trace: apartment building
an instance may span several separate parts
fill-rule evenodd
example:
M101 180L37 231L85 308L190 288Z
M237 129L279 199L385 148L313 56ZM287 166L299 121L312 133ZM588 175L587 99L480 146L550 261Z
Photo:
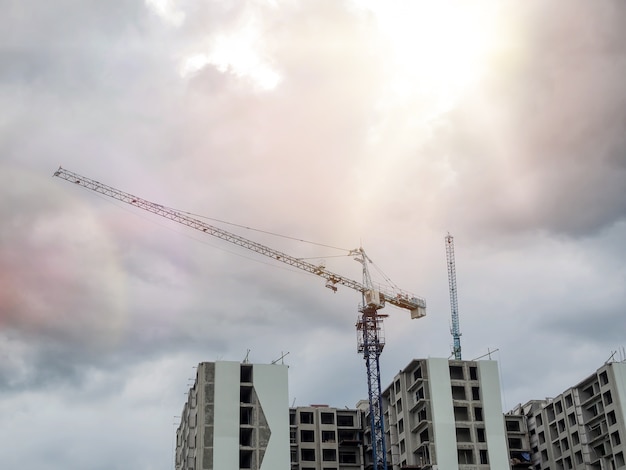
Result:
M626 362L609 362L578 384L566 390L557 397L544 400L533 400L510 411L508 415L523 416L526 421L531 449L532 469L537 470L610 470L626 469L624 440L626 436Z
M531 448L527 421L524 416L515 414L506 414L504 417L507 437L507 441L509 452L511 470L525 470L532 469L531 462Z
M497 363L493 361L466 361L441 358L413 359L395 378L383 392L383 406L389 469L454 470L501 470L509 468L509 461ZM365 442L370 442L366 432Z
M330 407L326 405L312 405L307 407L296 407L289 410L291 465L291 470L361 470L363 466L363 450L362 439L363 421L362 412L357 409L339 409Z
M175 470L289 470L289 415L287 365L273 364L254 364L223 361L219 362L203 362L198 365L195 381L188 393L188 397L182 412L181 421L176 434Z

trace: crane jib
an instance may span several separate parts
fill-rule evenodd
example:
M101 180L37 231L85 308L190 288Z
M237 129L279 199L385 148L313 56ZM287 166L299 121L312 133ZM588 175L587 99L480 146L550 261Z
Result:
M410 310L412 318L420 318L425 315L426 303L424 299L396 288L392 289L382 286L369 286L327 270L325 267L305 261L209 224L176 210L122 191L60 167L53 175L85 188L187 226L194 229L286 264L316 275L326 280L326 286L336 291L336 285L341 285L362 293L374 290L380 297L382 303L387 303L403 309Z

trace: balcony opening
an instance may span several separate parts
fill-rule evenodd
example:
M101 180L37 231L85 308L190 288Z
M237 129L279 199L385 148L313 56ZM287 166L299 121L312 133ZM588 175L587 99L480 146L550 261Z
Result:
M252 409L250 408L240 408L240 424L243 425L248 425L252 424Z
M254 446L253 439L253 428L240 428L240 446L247 447L252 447Z
M452 398L456 400L466 400L466 394L465 387L461 386L452 386Z
M516 420L514 421L506 421L506 430L510 432L520 432L520 422Z
M352 451L342 450L339 453L339 463L342 464L356 464L358 463L356 451Z
M470 429L465 427L460 427L462 428L456 428L456 438L457 442L467 443L468 442L472 442L472 439Z
M453 380L464 380L464 374L463 367L461 366L456 366L452 365L449 367L450 371L450 378Z
M334 424L335 420L334 417L334 413L322 412L320 416L321 424Z
M603 371L599 376L601 384L604 385L608 384L608 376L606 371Z
M459 449L457 450L458 456L458 462L460 465L473 464L474 464L474 454L472 449Z
M249 469L253 468L252 465L253 455L253 451L249 450L240 450L240 454L239 458L240 462L240 469Z
M253 388L250 386L241 386L240 389L240 401L241 403L250 404L252 403L252 396L253 396L252 392Z
M337 424L338 426L347 427L354 427L354 416L352 415L338 415L337 418Z
M455 421L469 421L469 417L468 408L463 406L455 406L454 409L454 415Z
M248 364L241 364L240 373L240 382L243 383L252 383L253 381L253 366Z
M303 424L314 424L313 412L307 412L301 411L300 414L300 423Z
M315 449L301 449L301 460L304 461L311 462L315 461Z
M337 459L336 449L323 449L322 452L322 460L326 462L331 461L336 461Z

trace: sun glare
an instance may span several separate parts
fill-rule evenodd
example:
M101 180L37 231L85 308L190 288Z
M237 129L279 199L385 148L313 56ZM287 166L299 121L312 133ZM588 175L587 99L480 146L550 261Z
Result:
M492 0L477 0L470 2L458 0L404 0L380 2L376 0L358 1L359 6L373 13L387 51L391 99L402 100L426 95L435 100L433 114L437 115L451 109L462 92L482 75L489 56L495 45L494 37L497 9L497 3Z
M246 77L250 79L260 88L266 90L274 89L278 84L280 80L279 74L263 61L258 46L260 42L254 29L243 29L232 35L222 35L217 37L212 48L209 60L218 70L225 73L229 71L239 77Z
M191 54L183 61L180 72L183 77L191 76L210 64L221 73L229 73L239 78L249 80L257 89L267 91L275 89L281 80L280 74L272 68L264 53L262 36L260 30L259 20L250 14L236 29L227 33L222 33L210 38L205 52Z
M177 8L175 4L172 0L145 0L146 5L156 13L163 21L172 26L179 27L182 25L185 19L185 13Z

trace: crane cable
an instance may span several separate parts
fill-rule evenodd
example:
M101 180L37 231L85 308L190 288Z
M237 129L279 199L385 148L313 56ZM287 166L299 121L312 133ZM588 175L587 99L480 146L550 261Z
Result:
M347 257L351 256L352 250L306 240L259 229L222 220L187 211L177 209L160 204L157 204L164 209L186 215L241 228L278 237L322 247L334 249L335 250L344 251L345 253L341 255L336 255L312 257L296 258L302 260L307 260L331 258ZM131 212L143 218L146 218L142 215L129 211L125 205L120 205L96 192L96 196L110 204L112 204L127 212ZM167 228L164 224L156 223L159 225ZM203 243L209 244L201 240L195 239ZM224 250L233 253L235 253L228 250ZM249 257L243 256L245 258Z
M190 212L171 208L167 208L177 212L185 214L191 216L201 218L207 220L241 228L248 230L266 234L295 241L301 242L313 245L348 252L352 251L351 250L330 245L315 242L297 238L268 231L247 226L234 223Z

